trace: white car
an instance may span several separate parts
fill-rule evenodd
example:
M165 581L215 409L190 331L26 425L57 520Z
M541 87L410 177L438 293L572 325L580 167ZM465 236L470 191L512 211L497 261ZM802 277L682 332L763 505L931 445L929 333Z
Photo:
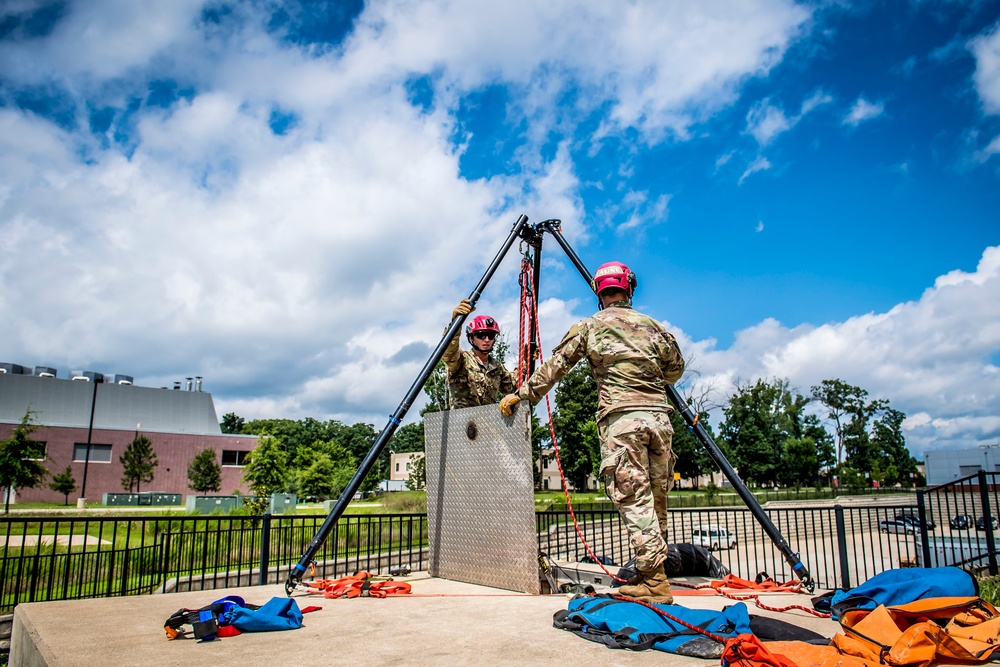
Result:
M735 533L725 528L715 525L703 525L695 528L692 534L691 543L697 546L702 546L712 550L717 550L721 548L730 549L736 545L737 538Z

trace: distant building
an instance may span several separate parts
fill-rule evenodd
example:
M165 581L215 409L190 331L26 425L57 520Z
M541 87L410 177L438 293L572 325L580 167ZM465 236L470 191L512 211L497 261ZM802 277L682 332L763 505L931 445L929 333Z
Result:
M69 373L69 379L59 378L55 369L44 367L27 368L3 362L0 366L0 440L8 438L30 406L40 426L31 437L45 444L45 465L52 474L62 473L69 465L77 484L77 490L70 498L79 497L86 464L87 471L85 495L91 501L99 501L105 492L124 493L121 482L124 471L118 459L131 441L140 433L150 439L158 460L153 482L141 486L142 491L183 494L195 493L188 488L187 467L196 454L206 448L214 450L222 469L221 493L248 492L242 481L242 469L246 455L258 445L256 435L222 435L211 394L202 390L200 378L188 380L184 389L176 382L173 389L134 386L129 376L76 371ZM50 490L46 482L33 489L18 489L16 501L63 501L63 495ZM88 430L90 434L90 453L87 461Z
M409 487L407 485L413 466L418 459L424 458L425 452L412 452L394 453L390 453L390 470L389 479L382 482L382 486L383 490L394 491L407 490Z
M924 466L927 486L936 486L975 474L980 470L987 472L1000 472L1000 443L989 445L980 445L974 448L941 450L932 450L924 453Z
M555 451L552 447L542 449L539 454L539 458L535 462L537 470L539 471L539 490L563 490L562 479L555 456ZM600 488L596 477L591 473L586 479L587 490L594 491Z

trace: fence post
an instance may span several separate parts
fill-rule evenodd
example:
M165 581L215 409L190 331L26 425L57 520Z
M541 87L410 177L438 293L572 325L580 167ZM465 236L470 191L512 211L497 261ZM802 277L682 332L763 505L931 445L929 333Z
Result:
M927 522L924 489L917 489L916 494L918 513L918 518L921 529L920 532L920 538L922 554L922 561L923 567L930 567L931 560L930 551L930 532L927 528L928 524Z
M262 530L261 541L259 578L258 585L262 586L267 584L267 577L269 560L270 542L270 534L271 516L270 512L265 512L262 517L261 530Z
M993 512L990 503L986 474L984 470L980 469L977 473L982 511L982 515L986 536L988 556L988 566L991 577L998 575L998 566L995 539L992 525L993 517Z
M846 528L843 505L837 504L834 506L840 566L841 589L846 591L852 588L850 581L850 570L848 559Z

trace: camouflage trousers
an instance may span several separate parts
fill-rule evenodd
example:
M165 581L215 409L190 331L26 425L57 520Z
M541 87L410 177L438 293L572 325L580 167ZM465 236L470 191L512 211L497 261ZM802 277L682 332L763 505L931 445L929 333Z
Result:
M601 475L607 495L618 510L629 533L631 544L636 555L637 569L643 572L653 570L663 563L667 557L666 534L667 493L673 485L673 469L676 458L671 449L673 431L667 411L630 411L610 414L598 424L601 447Z

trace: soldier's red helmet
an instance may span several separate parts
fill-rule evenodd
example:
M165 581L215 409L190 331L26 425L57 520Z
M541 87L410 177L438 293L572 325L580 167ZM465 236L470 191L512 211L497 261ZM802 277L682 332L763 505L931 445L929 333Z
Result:
M466 327L466 333L467 337L470 341L475 333L483 331L491 331L498 335L500 332L499 327L495 319L487 315L478 315Z
M620 262L609 262L600 266L596 272L591 286L598 295L603 291L609 289L622 289L631 297L637 284L635 274L624 264Z

